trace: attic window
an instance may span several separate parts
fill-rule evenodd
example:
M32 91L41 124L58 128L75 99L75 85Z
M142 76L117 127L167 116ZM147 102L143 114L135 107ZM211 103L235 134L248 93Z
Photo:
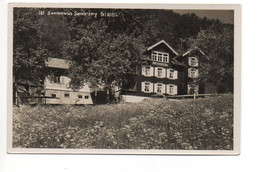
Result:
M151 56L151 60L155 61L168 63L169 61L169 55L170 54L161 52L153 51Z
M189 66L196 67L198 66L198 59L195 57L189 57L189 61L187 62L189 62Z

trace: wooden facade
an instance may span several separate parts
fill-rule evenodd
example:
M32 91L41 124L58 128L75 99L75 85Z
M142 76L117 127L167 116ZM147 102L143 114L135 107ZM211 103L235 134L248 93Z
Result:
M122 95L130 100L130 99L134 101L134 96L139 100L139 98L154 97L168 97L178 95L196 94L213 93L216 91L212 88L215 86L210 85L211 89L207 88L207 84L194 85L194 81L199 75L199 69L200 61L207 59L205 55L199 48L195 48L188 51L180 55L171 47L163 40L159 42L148 48L144 54L148 60L146 60L146 65L138 68L138 72L134 75L128 75L129 80L125 81L123 84Z
M174 58L178 56L178 53L169 46L166 42L162 40L156 44L148 48L144 55L148 60L146 61L146 65L139 67L137 74L130 76L129 75L130 81L123 83L123 90L122 95L133 95L146 97L155 96L161 97L159 96L176 95L182 94L186 91L184 89L183 91L185 74L184 72L185 70L185 65L179 62Z
M185 77L184 80L184 90L186 90L187 91L183 93L186 95L193 94L213 94L217 93L217 88L215 84L211 82L207 81L201 82L201 81L198 83L194 82L199 76L200 70L200 66L204 64L202 63L209 60L209 58L197 47L195 47L176 57L176 61L177 60L182 63L186 66L186 68L184 72Z

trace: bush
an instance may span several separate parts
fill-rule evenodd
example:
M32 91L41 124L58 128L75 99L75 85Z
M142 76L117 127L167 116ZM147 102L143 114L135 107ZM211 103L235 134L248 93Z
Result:
M129 149L169 149L212 150L233 150L233 95L227 95L223 96L192 100L170 100L152 99L136 104L118 104L108 105L86 106L61 105L57 106L23 106L20 108L14 108L13 115L13 147L38 148L72 148Z

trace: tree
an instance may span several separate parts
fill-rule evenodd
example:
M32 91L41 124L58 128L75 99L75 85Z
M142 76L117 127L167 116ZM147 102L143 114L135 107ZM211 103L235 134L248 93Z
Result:
M15 94L17 94L18 101L19 97L17 93L17 86L18 82L25 81L30 81L39 84L42 80L45 73L45 62L48 56L48 51L44 46L42 40L43 34L40 30L41 26L39 22L39 17L36 9L28 8L14 8L13 29L13 80L14 84ZM18 103L19 106L19 101Z
M140 66L143 61L142 58L142 52L144 51L144 47L151 45L158 41L164 39L176 48L181 49L186 46L190 46L193 42L186 41L188 37L194 40L201 28L206 28L212 22L206 18L202 19L193 14L182 15L175 13L171 10L121 10L115 9L111 10L107 9L102 9L101 12L113 12L119 15L116 17L100 17L95 18L90 16L78 17L74 17L67 20L69 28L69 40L64 46L66 50L65 56L71 63L69 75L71 79L71 87L74 89L79 89L83 84L87 82L94 86L103 86L109 90L114 85L119 85L128 73L135 73L136 67ZM197 39L203 42L203 38L199 35ZM99 12L99 10L95 8L95 12Z
M191 46L198 46L206 55L209 59L208 61L204 61L200 66L199 73L200 71L200 80L205 82L206 81L210 81L215 83L218 87L220 92L233 92L233 88L234 66L234 26L230 24L223 24L216 22L206 29L205 30L201 30L195 39L189 39Z
M72 21L75 25L71 27L71 32L74 33L70 41L67 42L66 47L66 57L71 63L69 72L69 76L71 79L71 87L74 89L79 89L85 83L89 83L93 87L101 86L105 89L111 91L113 86L120 85L127 74L136 72L136 67L142 63L142 57L143 46L141 40L137 38L134 38L128 35L115 33L113 34L108 32L108 24L101 20L97 20L99 21L94 21L86 26L80 24L80 26L74 23L78 21Z

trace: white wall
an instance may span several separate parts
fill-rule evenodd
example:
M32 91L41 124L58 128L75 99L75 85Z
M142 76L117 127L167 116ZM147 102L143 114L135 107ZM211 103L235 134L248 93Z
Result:
M69 84L70 82L70 78L69 78L65 76L61 76L60 79L60 83L55 83L51 82L49 78L47 77L45 78L44 85L45 89L53 89L57 90L72 91L72 89L71 89ZM90 92L90 89L88 85L87 84L82 87L84 88L79 89L79 92Z
M75 92L71 91L55 90L47 90L49 89L45 90L45 96L51 97L53 93L54 94L56 95L56 98L47 98L46 100L46 104L93 104L93 102L90 93L86 92ZM65 97L65 94L69 94L69 97ZM82 97L83 98L79 98L78 95L81 95ZM84 97L87 96L87 98Z

